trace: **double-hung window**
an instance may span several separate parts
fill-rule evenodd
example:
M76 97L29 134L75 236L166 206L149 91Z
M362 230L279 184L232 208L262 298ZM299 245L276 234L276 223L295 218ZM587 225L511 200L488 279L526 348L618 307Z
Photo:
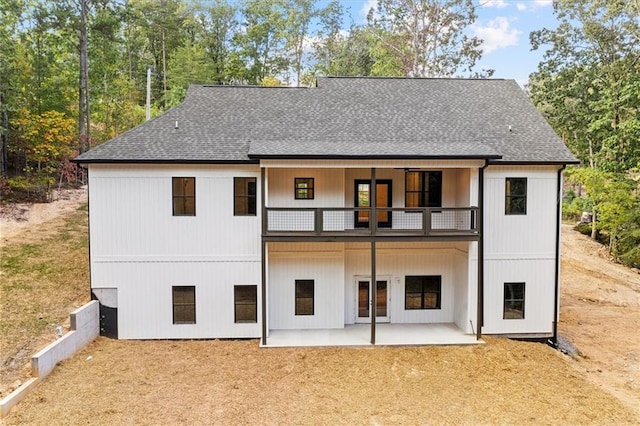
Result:
M503 319L524 319L525 297L525 285L524 281L519 283L504 283L504 300Z
M234 216L255 216L257 211L256 204L257 186L255 177L234 177Z
M295 178L294 181L295 191L294 198L298 200L309 199L311 200L314 199L314 178Z
M257 285L234 285L234 319L235 323L257 323Z
M173 216L195 216L195 177L172 177L172 192Z
M506 178L505 189L505 215L525 215L527 210L527 178Z
M172 286L172 293L173 319L173 324L196 324L195 290L195 286Z
M314 280L295 280L295 315L314 315Z

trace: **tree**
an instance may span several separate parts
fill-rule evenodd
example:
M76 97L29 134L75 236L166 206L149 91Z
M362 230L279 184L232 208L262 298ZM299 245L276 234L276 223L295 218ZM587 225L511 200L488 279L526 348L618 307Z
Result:
M70 157L75 150L75 125L73 120L56 111L48 111L41 114L32 114L26 109L21 109L11 125L16 129L16 137L19 142L14 148L20 148L20 152L24 157L24 171L28 174L33 174L45 177L50 176L58 170L62 161Z
M640 71L640 14L637 3L618 0L559 0L554 3L555 12L560 22L556 30L541 29L530 34L533 50L545 45L550 46L532 79L535 83L530 88L537 105L544 105L545 113L560 134L570 135L578 156L592 165L609 171L622 172L640 165L640 119L637 93ZM561 119L568 111L570 116Z
M396 57L404 75L415 77L450 77L462 72L472 73L476 62L480 59L482 52L480 48L482 41L476 37L469 37L464 30L475 22L477 17L472 0L378 0L377 13L370 12L369 17L370 24L384 31L374 33L385 46L387 50ZM475 75L482 76L490 76L494 71L489 70Z
M289 0L286 4L287 13L285 26L286 42L286 46L290 57L289 61L293 68L295 75L296 86L300 86L302 76L303 60L305 49L305 44L308 38L310 25L317 12L314 8L314 0Z
M19 73L15 64L10 58L16 58L16 53L17 43L16 36L18 25L22 17L24 5L22 1L14 0L0 0L0 175L5 176L8 170L8 159L7 155L8 151L9 131L9 112L13 100L12 92L15 92L14 82Z
M229 63L231 55L231 40L238 28L237 15L237 8L223 0L215 0L212 4L205 6L197 2L190 11L194 24L194 34L191 41L191 49L201 48L213 67L209 76L209 82L217 84L227 84L231 82L234 76L230 73Z
M246 77L249 84L257 85L267 76L275 76L287 70L289 63L286 53L286 38L285 34L286 18L286 10L284 0L246 0L241 9L244 30L236 33L234 40L240 51L240 55L246 65L247 72Z

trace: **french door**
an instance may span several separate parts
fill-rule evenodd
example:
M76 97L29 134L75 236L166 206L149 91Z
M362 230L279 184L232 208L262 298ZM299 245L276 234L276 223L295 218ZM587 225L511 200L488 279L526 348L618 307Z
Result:
M357 301L356 312L356 323L371 323L371 308L373 305L373 295L372 280L369 278L361 278L356 280ZM389 322L389 297L388 280L377 280L376 290L376 322Z
M371 207L371 180L355 180L355 195L354 206L364 208ZM376 207L387 208L392 207L392 184L391 180L376 180ZM388 210L382 210L377 212L377 226L381 228L392 228L392 213ZM369 218L370 212L366 211L357 211L355 214L355 227L360 228L369 228Z

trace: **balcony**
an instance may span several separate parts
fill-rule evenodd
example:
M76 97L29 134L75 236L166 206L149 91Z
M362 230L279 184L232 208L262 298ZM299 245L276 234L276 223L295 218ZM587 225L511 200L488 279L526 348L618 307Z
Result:
M372 208L266 208L263 225L263 236L275 240L299 240L304 239L339 240L369 240L373 238L390 239L415 239L419 240L432 239L441 239L475 240L478 236L477 217L478 207L400 208L389 208L377 207L375 213L377 220L373 222Z

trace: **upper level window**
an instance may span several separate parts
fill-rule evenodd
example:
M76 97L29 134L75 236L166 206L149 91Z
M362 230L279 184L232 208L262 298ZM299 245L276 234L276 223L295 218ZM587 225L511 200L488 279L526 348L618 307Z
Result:
M314 280L295 280L295 315L314 315Z
M173 324L196 324L195 299L195 286L172 286L172 293L173 317Z
M314 199L314 178L296 178L294 183L295 187L295 199Z
M525 283L521 282L522 283L504 283L504 300L503 319L524 319L525 291Z
M255 216L257 211L256 204L256 194L257 192L256 177L234 177L234 216Z
M195 177L173 177L172 180L173 216L195 216Z
M506 178L505 195L505 214L510 215L522 215L526 214L527 196L527 178Z
M430 309L441 309L441 276L406 276L405 281L405 310Z
M442 203L442 171L407 171L405 177L405 207L409 208L422 207L441 207Z

